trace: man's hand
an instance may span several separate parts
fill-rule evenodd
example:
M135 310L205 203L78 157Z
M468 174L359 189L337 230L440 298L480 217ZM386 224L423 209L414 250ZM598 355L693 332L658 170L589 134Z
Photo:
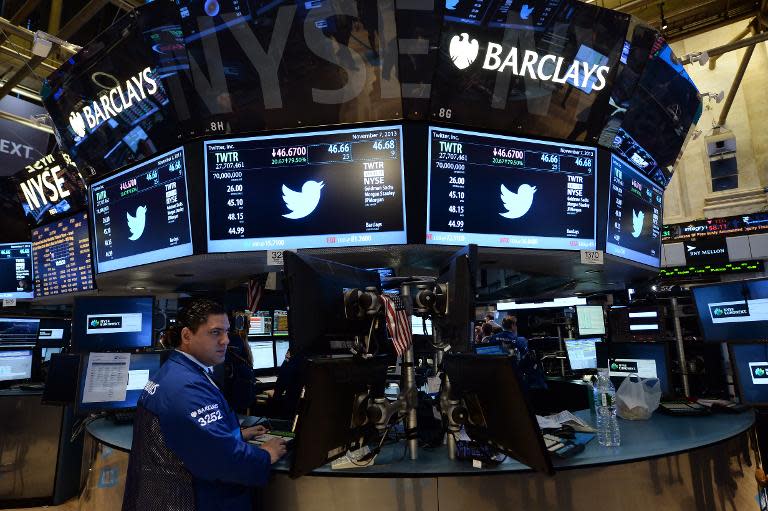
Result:
M267 428L261 425L257 425L249 428L245 428L241 429L242 436L245 441L249 441L268 432Z
M278 438L273 438L259 446L270 454L271 462L273 464L286 454L286 444L284 439Z

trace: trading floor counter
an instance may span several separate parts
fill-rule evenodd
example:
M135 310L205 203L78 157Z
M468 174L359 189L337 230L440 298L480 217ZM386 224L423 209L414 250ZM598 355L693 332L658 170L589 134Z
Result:
M468 461L449 461L446 448L420 449L418 461L409 460L403 443L386 447L376 459L376 466L351 470L331 470L328 466L315 470L313 474L294 480L288 478L288 460L282 461L275 466L275 475L262 495L265 510L323 511L352 507L368 511L389 510L440 511L466 509L466 503L478 503L478 509L563 510L595 509L596 504L605 509L642 510L697 510L754 509L757 488L754 477L752 429L755 415L750 412L737 415L715 415L708 417L670 417L657 413L648 421L621 421L622 447L602 448L594 440L588 444L584 452L570 459L553 461L558 474L551 478L535 473L509 459L497 467L477 469ZM103 418L88 425L88 442L93 443L90 475L81 502L81 510L118 507L122 497L125 473L132 435L132 425L116 425ZM576 414L590 422L595 422L587 410Z

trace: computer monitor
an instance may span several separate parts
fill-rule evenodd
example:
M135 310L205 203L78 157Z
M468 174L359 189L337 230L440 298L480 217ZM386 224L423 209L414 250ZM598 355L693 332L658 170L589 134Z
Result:
M597 368L596 344L603 340L600 338L586 338L582 339L569 339L564 341L571 369L575 371L592 370Z
M661 342L637 343L633 342L623 343L610 342L596 344L597 364L599 368L608 368L610 377L617 389L629 374L636 374L642 378L657 378L661 385L662 395L668 396L672 394L670 357L668 344Z
M33 346L36 344L38 337L40 320L37 318L0 318L0 346Z
M751 340L768 340L768 278L693 287L693 294L697 309L702 332L706 341L713 342Z
M128 373L128 379L125 383L126 392L123 400L103 400L102 392L97 392L96 401L89 397L89 390L100 390L98 382L88 377L89 358L99 354L89 353L82 356L79 373L78 389L75 414L80 415L86 415L92 413L106 411L115 411L135 408L138 400L148 381L154 376L161 366L161 353L131 354ZM104 375L95 374L97 378Z
M473 337L474 303L475 291L479 269L478 262L478 251L476 245L468 245L455 253L442 265L437 281L441 284L447 284L447 297L438 302L438 307L443 309L443 314L436 316L433 320L439 327L442 340L449 342L453 353L469 352Z
M5 348L0 348L0 382L9 382L14 381L27 380L32 377L32 372L33 350L31 349Z
M62 347L57 347L59 348L41 348L41 358L43 362L47 362L50 361L53 354L57 354L62 352Z
M584 336L601 335L605 335L605 324L603 312L603 307L598 305L597 306L581 305L576 307L579 335Z
M286 340L275 340L275 344L276 366L280 367L283 363L285 361L286 355L289 349L289 345L290 341Z
M495 343L497 344L483 344L475 345L474 348L475 353L479 355L508 355L508 353L501 344Z
M72 349L77 352L83 352L121 350L130 350L152 346L152 325L154 298L150 296L137 296L111 297L102 296L98 297L77 297L74 303Z
M352 358L308 358L304 374L304 392L300 402L295 428L296 441L290 475L295 478L346 454L347 450L359 448L378 436L373 424L368 419L367 408L369 401L384 395L388 358L379 356L370 359Z
M443 361L443 368L451 382L451 398L463 400L467 409L465 429L470 438L475 441L487 444L535 470L549 474L554 473L536 418L509 357L460 354L447 354Z
M71 324L70 320L58 318L40 318L39 329L37 340L37 345L41 347L66 347L69 343L71 332Z
M74 404L77 398L78 381L80 362L80 355L74 354L68 354L54 353L50 359L42 400L43 404L58 404L63 405Z
M250 317L250 321L248 333L249 338L250 337L272 336L272 318L270 317L268 312L260 311Z
M651 305L647 306L633 305L626 307L612 307L608 312L611 340L620 342L629 341L639 341L643 342L656 340L664 334L664 326L663 311L662 307Z
M28 241L18 243L0 243L0 298L34 299L34 276L32 258L32 244Z
M731 365L739 396L743 404L763 407L768 405L768 342L729 342L728 346Z
M284 310L275 310L273 316L273 336L289 336L288 315L288 311Z
M253 363L253 369L256 370L273 369L275 366L273 346L273 341L269 340L264 341L248 341L252 355Z
M331 352L331 344L351 344L355 336L367 336L370 330L371 318L346 317L344 292L353 289L363 290L369 286L380 290L380 280L377 272L364 270L354 267L285 251L284 258L285 277L291 317L299 319L289 321L290 349L293 356L301 353L314 354Z
M419 316L411 315L412 333L414 335L424 335L433 336L432 321L429 319L425 319ZM426 334L424 326L426 322Z

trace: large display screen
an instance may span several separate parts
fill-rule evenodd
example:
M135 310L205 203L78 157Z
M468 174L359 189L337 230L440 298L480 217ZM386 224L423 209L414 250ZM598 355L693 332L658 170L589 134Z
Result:
M651 58L645 66L632 96L621 108L623 117L612 144L614 149L640 170L660 185L666 187L671 178L674 166L692 130L702 113L702 103L697 89L681 63L676 59L671 49L659 35Z
M663 395L669 395L672 389L670 378L669 347L663 342L626 343L614 342L596 343L596 350L597 368L608 368L611 380L617 388L629 374L636 374L642 378L658 378Z
M25 213L31 225L40 225L83 208L86 203L86 197L85 184L76 167L68 154L56 151L41 158L13 176L21 203Z
M189 66L179 19L179 7L172 2L155 2L131 12L131 16L123 16L50 75L43 84L41 97L57 129L57 140L77 163L84 176L103 175L114 169L152 156L178 144L185 122L197 114L186 98L194 98L189 77Z
M37 318L0 318L0 345L11 346L9 345L22 346L33 346L36 344L39 332L40 320Z
M651 266L659 267L661 251L661 225L663 201L663 192L660 187L634 169L619 157L611 155L611 175L609 199L606 253Z
M406 243L401 126L386 127L208 141L204 143L207 193L208 252L225 252L339 246L362 246Z
M739 391L739 396L743 404L750 405L763 405L768 404L768 343L729 343L731 365Z
M0 298L8 298L25 299L34 297L33 284L33 279L32 250L31 243L27 242L20 243L6 243L0 244Z
M683 243L686 257L686 263L689 265L705 265L712 264L717 265L729 262L726 238L725 236L710 236L706 237L700 237L695 239L687 240Z
M429 150L427 244L459 245L474 244L493 247L577 250L595 248L595 212L597 149L589 147L441 128L431 127L429 131Z
M190 226L184 152L183 147L151 159L107 178L93 183L90 190L93 215L95 252L97 273L101 273L184 256L193 255Z
M734 340L768 340L768 279L759 279L736 282L694 287L693 294L696 304L698 315L704 336L707 341L718 342Z
M82 352L118 350L128 350L152 346L153 297L100 297L76 298L72 326L72 346L74 351Z
M35 271L34 280L35 296L42 297L80 291L95 289L92 261L90 239L87 221L87 214L84 212L33 230L32 235L32 253Z
M578 141L596 142L609 109L610 92L623 50L630 16L575 0L493 0L451 0L446 2L435 76L432 83L430 112L432 121L453 122L480 127Z

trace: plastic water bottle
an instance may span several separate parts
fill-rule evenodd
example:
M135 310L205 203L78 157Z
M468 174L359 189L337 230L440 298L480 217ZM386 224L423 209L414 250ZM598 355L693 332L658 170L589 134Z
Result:
M597 420L597 431L598 441L600 445L610 447L615 447L620 445L620 433L615 404L616 391L609 377L609 372L607 368L598 369L598 379L594 389L595 409Z

